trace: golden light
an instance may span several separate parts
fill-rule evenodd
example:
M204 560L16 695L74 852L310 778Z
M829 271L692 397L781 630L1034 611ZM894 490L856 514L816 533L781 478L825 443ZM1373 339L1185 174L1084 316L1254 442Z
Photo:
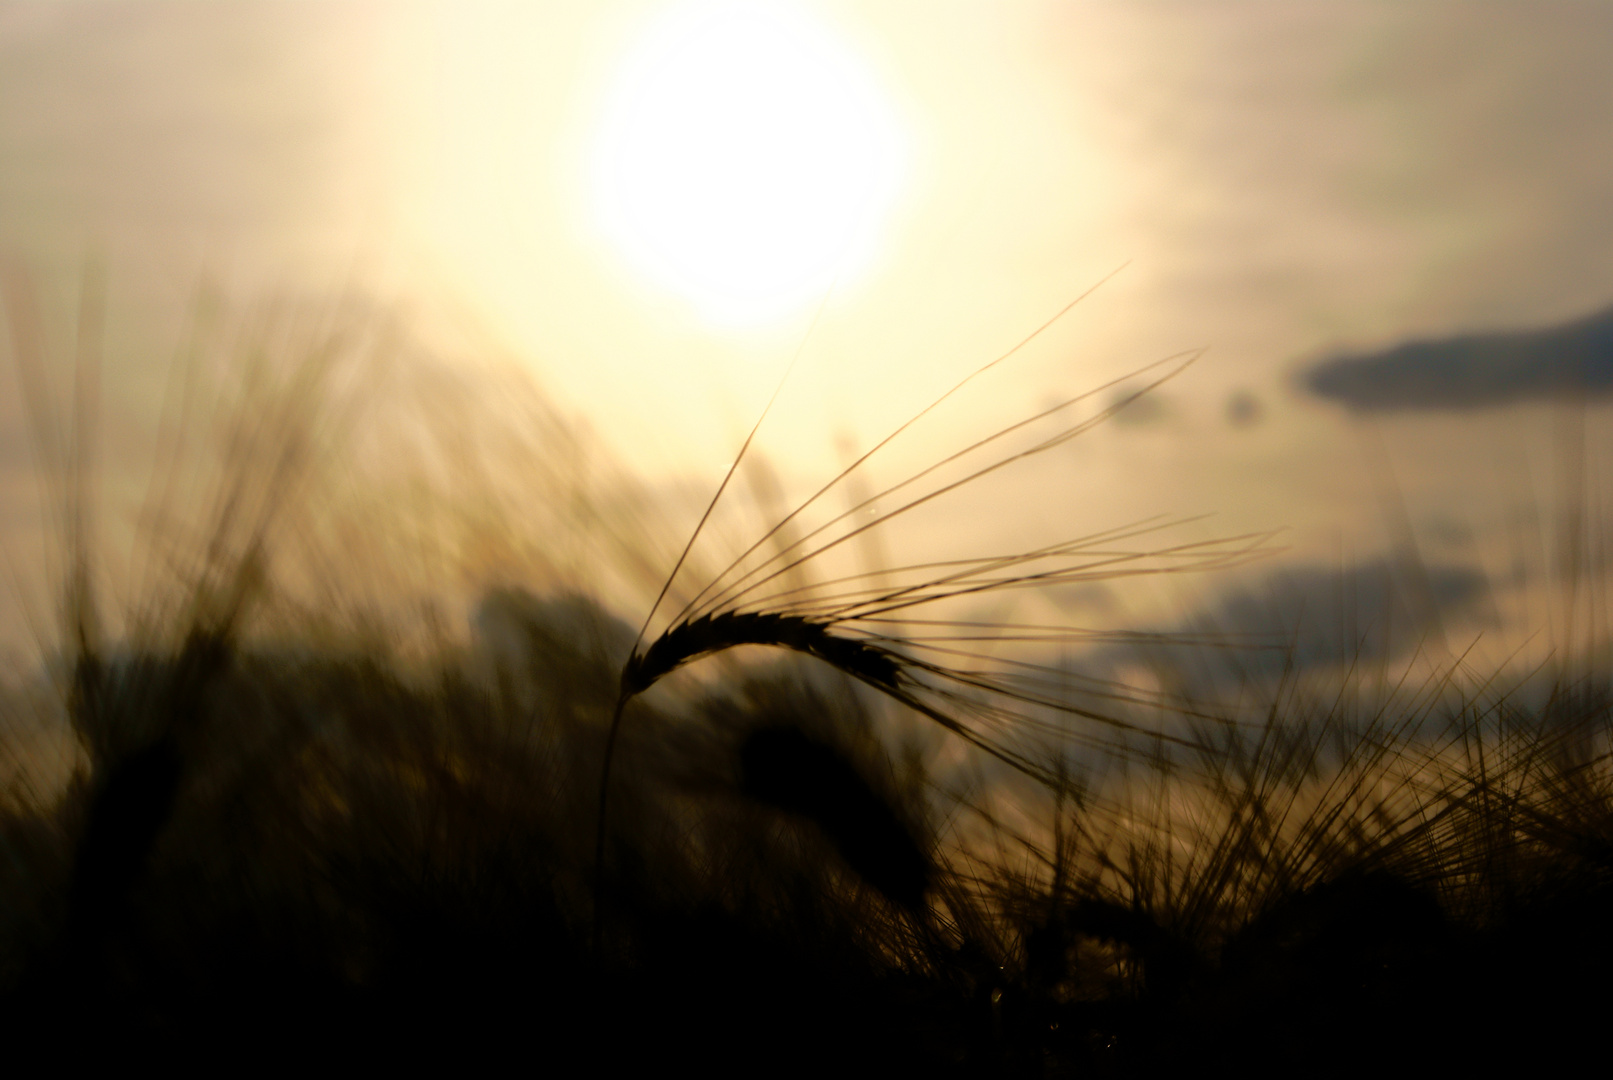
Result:
M658 283L690 299L711 320L724 323L758 323L794 310L867 264L880 223L900 186L904 143L892 108L865 65L823 27L790 8L746 4L708 7L662 22L628 59L597 139L592 184L600 225L629 261Z

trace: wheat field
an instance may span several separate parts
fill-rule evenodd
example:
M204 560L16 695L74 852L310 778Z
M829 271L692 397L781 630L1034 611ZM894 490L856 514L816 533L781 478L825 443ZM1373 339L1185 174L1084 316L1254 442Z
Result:
M1150 368L1119 397L1103 386L893 474L876 467L931 410L902 423L821 488L718 556L618 468L575 469L580 439L530 386L502 382L496 417L454 372L413 353L379 312L339 311L313 318L269 311L239 334L208 334L183 364L133 530L119 533L97 482L94 357L80 358L73 388L53 386L49 358L21 349L17 363L54 519L38 666L10 671L0 748L8 778L0 834L0 1009L14 1042L83 1061L525 1062L560 1072L685 1064L727 1074L1133 1075L1209 1065L1259 1073L1544 1060L1596 1048L1613 844L1609 695L1594 648L1537 671L1485 670L1448 654L1397 674L1363 664L1305 678L1283 666L1284 645L1218 633L1109 632L978 614L977 599L1129 577L1225 573L1273 554L1270 534L1185 539L1161 521L965 557L904 556L899 525L1105 423L1166 379L1192 379L1189 355ZM1102 647L1149 659L1153 682L1127 681L1079 661ZM725 479L705 508L744 499ZM869 534L888 535L882 563L869 560ZM741 452L729 479L766 464Z

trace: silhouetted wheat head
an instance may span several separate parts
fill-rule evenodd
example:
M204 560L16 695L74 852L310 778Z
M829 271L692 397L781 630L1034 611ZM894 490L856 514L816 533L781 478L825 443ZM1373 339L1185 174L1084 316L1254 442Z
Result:
M679 666L709 654L742 645L772 645L816 657L856 678L888 692L898 692L898 661L890 652L864 642L831 634L823 624L787 614L727 612L715 615L708 614L680 624L663 634L647 649L630 657L621 674L622 693L628 697L638 695Z
M867 465L970 383L1016 354L1073 307L1078 297L1035 332L955 385L864 453L773 525L725 568L705 582L645 647L643 639L767 415L765 408L665 581L623 668L602 769L596 841L596 891L603 879L612 754L628 704L666 675L695 660L741 646L770 646L813 657L923 716L1026 777L1056 786L1064 745L1129 751L1140 736L1191 746L1193 739L1160 730L1146 731L1103 702L1140 704L1145 697L1125 686L1087 680L1081 695L1070 688L1080 679L1065 667L1034 658L993 656L998 645L1050 648L1095 637L1072 627L972 621L926 613L982 596L1129 576L1231 566L1266 553L1271 535L1255 534L1140 550L1127 545L1174 524L1155 520L1017 552L872 568L807 584L804 571L829 562L851 542L1067 443L1189 366L1196 352L1168 358L1127 377L1147 376L1143 386L1084 416L1077 408L1125 380L1116 380L1072 397L960 447L874 492L860 492L857 482ZM804 516L835 490L853 493L848 508L807 529Z

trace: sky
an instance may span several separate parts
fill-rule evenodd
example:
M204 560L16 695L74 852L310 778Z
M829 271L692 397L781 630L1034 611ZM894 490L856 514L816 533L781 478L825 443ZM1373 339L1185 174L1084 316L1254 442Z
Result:
M1425 596L1450 601L1452 645L1482 633L1497 652L1594 633L1593 603L1564 611L1562 579L1600 580L1613 306L1613 6L1581 3L791 3L55 3L0 1L0 262L37 307L57 387L69 385L76 312L86 281L105 281L101 407L109 491L136 491L189 314L206 286L239 312L271 298L298 311L346 304L405 313L410 334L476 380L486 353L509 359L620 474L676 502L711 490L777 388L756 446L788 502L1096 285L1097 289L984 381L903 460L918 462L1057 400L1099 387L1098 405L1121 400L1147 364L1190 353L1194 363L1116 417L931 523L961 546L989 547L1007 536L1084 534L1158 514L1194 517L1187 538L1281 529L1280 553L1239 577L1146 581L1068 601L1079 616L1161 626L1240 623L1361 585L1383 566L1422 565ZM22 395L10 370L0 403L0 526L9 546L12 634L40 609L43 510ZM503 382L487 381L487 416L508 402Z

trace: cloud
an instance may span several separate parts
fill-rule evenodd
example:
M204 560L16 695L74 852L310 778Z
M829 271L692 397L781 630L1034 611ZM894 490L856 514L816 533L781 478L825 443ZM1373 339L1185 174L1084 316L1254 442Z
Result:
M1340 571L1331 567L1301 566L1270 575L1254 589L1229 593L1198 621L1213 629L1236 636L1264 636L1283 647L1269 656L1269 663L1305 668L1393 658L1409 651L1438 631L1446 619L1471 614L1487 595L1486 578L1473 568L1451 565L1429 566L1414 574L1382 561Z
M1339 356L1321 362L1304 375L1303 382L1310 392L1362 412L1404 409L1455 410L1558 397L1604 396L1613 394L1613 313L1611 309L1555 327L1519 332L1482 334L1409 342L1376 353Z
M1171 627L1167 637L1178 636L1182 644L1126 644L1109 647L1102 658L1117 667L1161 665L1202 692L1248 679L1275 680L1288 673L1369 665L1404 657L1419 648L1433 647L1449 623L1490 623L1488 579L1474 567L1446 564L1411 568L1381 560L1346 569L1306 563L1270 573L1255 583L1229 590L1196 614Z

